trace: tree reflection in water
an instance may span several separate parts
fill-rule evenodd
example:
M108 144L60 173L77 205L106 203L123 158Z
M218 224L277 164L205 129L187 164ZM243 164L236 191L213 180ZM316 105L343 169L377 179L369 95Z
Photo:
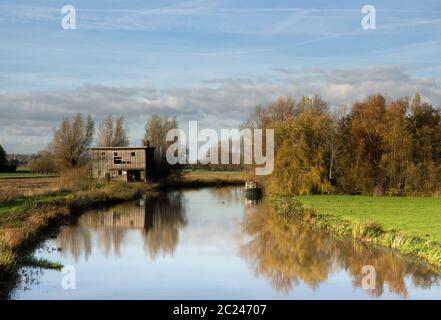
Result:
M111 254L120 256L128 240L126 236L128 231L138 229L141 233L144 240L144 247L147 254L154 260L160 254L173 254L179 240L179 230L187 224L181 192L168 192L166 193L159 193L154 196L150 196L137 202L126 203L115 206L107 210L95 210L84 214L79 218L78 223L72 226L66 226L61 229L56 241L58 247L60 247L64 256L68 254L74 257L76 262L82 255L87 260L92 253L93 248L98 248L106 256Z
M179 239L179 230L188 224L182 198L182 193L178 192L168 192L154 198L148 198L145 205L146 211L146 223L144 229L144 248L153 260L161 253L164 255L169 254L173 254Z
M410 278L413 285L417 287L428 288L439 283L439 275L431 269L425 265L397 255L387 250L348 240L338 240L323 232L314 231L303 224L293 215L282 215L272 210L267 202L263 201L257 204L248 203L245 207L245 213L241 223L242 235L240 253L246 259L257 275L261 275L269 279L274 289L287 294L292 289L293 285L303 282L312 288L317 288L320 284L325 282L334 271L345 270L351 274L353 287L362 287L362 267L366 265L374 265L376 272L376 288L367 292L372 295L377 297L382 295L386 284L391 292L407 297L407 290L405 279Z

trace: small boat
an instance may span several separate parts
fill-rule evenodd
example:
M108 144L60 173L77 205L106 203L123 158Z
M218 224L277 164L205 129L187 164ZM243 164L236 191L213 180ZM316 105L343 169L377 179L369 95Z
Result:
M247 181L245 184L245 197L249 199L259 199L262 195L262 187L257 183L253 181Z

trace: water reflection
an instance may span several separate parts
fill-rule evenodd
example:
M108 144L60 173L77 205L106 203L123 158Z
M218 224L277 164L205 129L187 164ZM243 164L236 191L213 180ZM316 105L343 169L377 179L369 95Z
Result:
M372 290L367 290L370 295L377 297L382 295L387 284L390 291L404 297L408 297L408 288L405 281L408 277L415 287L428 288L439 283L439 275L425 265L400 257L386 250L347 240L338 240L323 232L316 232L305 226L292 215L281 215L272 210L266 202L262 201L258 203L246 203L244 216L241 224L242 232L242 241L240 253L248 262L257 275L267 278L271 283L274 289L280 292L287 293L291 291L293 286L303 282L315 290L320 284L325 283L334 272L344 270L349 273L354 287L361 287L363 275L362 267L366 265L374 265L376 272L376 288Z
M59 285L63 275L56 271L48 270L36 275L25 270L20 274L23 283L15 292L15 298L95 299L99 298L122 299L210 299L340 298L393 297L433 297L440 293L439 276L427 266L399 256L386 250L355 242L336 239L322 232L313 231L292 216L285 216L275 213L264 200L245 200L242 187L227 188L214 188L162 193L138 201L115 206L107 210L97 210L84 213L74 225L63 227L56 238L47 240L42 247L33 253L37 256L77 267L78 273L78 290L65 290ZM362 286L362 269L364 265L373 265L376 270L376 290L353 290ZM26 280L26 275L31 281L35 275L38 285Z
M95 210L81 216L75 226L67 226L62 228L56 240L56 244L61 250L63 256L70 255L77 261L83 256L86 260L93 254L92 249L97 247L104 256L112 255L121 256L125 246L128 242L127 237L127 231L139 230L143 238L145 251L152 259L161 255L173 254L178 242L180 229L186 226L187 222L184 203L181 192L158 193L158 194L144 198L137 202L127 203L115 206L107 210Z

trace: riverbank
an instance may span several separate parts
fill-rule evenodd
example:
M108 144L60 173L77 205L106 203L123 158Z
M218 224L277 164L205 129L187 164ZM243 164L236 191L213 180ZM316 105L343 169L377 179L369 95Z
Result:
M313 196L297 197L273 196L272 201L273 205L280 214L297 215L306 223L316 228L328 231L340 237L348 237L394 249L398 252L420 258L439 269L441 268L441 248L440 235L438 231L440 224L434 224L440 218L436 211L430 217L421 213L424 208L418 207L418 203L411 203L416 199L408 198L362 197L358 198L353 196ZM431 198L422 198L427 202L431 202ZM430 206L426 208L430 213ZM412 212L414 206L416 211ZM389 205L384 203L389 201ZM426 233L429 229L431 233Z
M159 183L158 188L162 189L175 188L190 188L213 187L217 187L231 185L243 185L246 180L247 174L243 172L228 172L200 171L190 171L186 172L181 176L173 178L173 177Z
M194 188L227 185L235 185L243 183L245 179L240 173L236 175L217 173L213 172L208 174L199 174L193 175L189 173L179 177L156 183L130 183L117 181L107 182L89 182L70 188L65 188L41 194L34 194L30 196L19 194L14 197L8 197L6 201L0 201L0 283L5 282L20 264L20 258L31 244L43 237L48 229L61 224L73 215L90 208L109 205L131 200L151 192L171 188Z
M0 282L15 270L20 261L20 257L27 246L39 239L48 228L63 222L73 213L81 212L81 210L88 208L108 205L133 199L151 190L151 186L139 184L132 184L116 182L100 185L96 185L91 189L79 191L67 190L62 190L34 196L20 196L5 202L0 203Z

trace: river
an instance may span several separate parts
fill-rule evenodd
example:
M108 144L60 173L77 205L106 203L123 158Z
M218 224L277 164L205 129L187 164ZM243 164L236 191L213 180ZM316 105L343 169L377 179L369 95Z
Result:
M265 199L257 202L244 200L243 187L225 187L168 192L122 204L103 210L92 210L84 213L71 225L62 226L55 236L43 242L35 252L35 256L61 262L65 268L64 272L53 270L25 267L20 270L21 281L12 293L12 299L404 299L437 299L441 297L440 275L421 262L398 255L388 250L349 240L337 239L325 233L312 230L292 218L283 217L272 210ZM366 287L366 275L371 277Z

